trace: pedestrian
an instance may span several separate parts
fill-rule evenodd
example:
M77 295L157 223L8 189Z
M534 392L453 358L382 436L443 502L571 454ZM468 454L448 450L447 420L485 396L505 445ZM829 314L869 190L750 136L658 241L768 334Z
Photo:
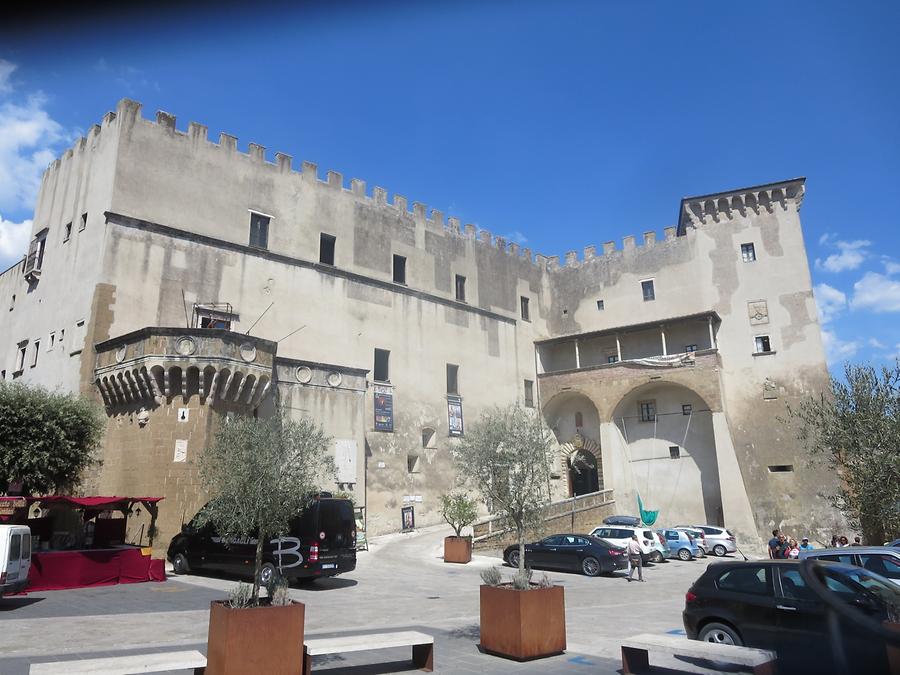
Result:
M849 541L847 537L843 535L839 537L838 547L842 548L844 547L848 547L849 545Z
M629 561L628 581L631 582L633 573L636 567L638 573L638 580L642 583L644 580L642 574L642 553L640 545L638 541L637 534L632 534L631 540L627 546L627 550Z
M779 533L773 558L778 559L784 559L789 557L790 545L786 537L783 533Z
M795 539L791 538L789 541L789 546L786 557L793 559L798 559L800 550L798 543Z
M860 536L856 536L855 535L853 544L850 545L853 546L862 546L861 542L861 538Z
M837 535L833 535L831 539L831 543L830 548L834 548L838 547L839 542L838 537Z
M772 539L769 540L768 545L768 550L769 558L773 559L777 557L777 553L779 541L779 535L780 533L778 529L774 529L772 532Z
M814 546L809 543L809 537L803 537L799 548L801 551L808 550L813 550Z

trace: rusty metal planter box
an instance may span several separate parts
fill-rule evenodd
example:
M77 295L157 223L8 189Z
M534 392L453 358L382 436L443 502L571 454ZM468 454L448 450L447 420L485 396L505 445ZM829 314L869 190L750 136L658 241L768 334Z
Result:
M472 552L472 537L463 537L449 536L444 539L444 563L461 563L465 564L471 562Z
M560 586L537 588L525 591L515 590L509 584L496 587L484 585L480 586L480 646L487 652L519 660L526 660L550 656L564 652L566 648L566 631L564 589Z
M209 624L206 675L244 675L248 673L265 673L273 675L301 675L303 671L303 647L304 641L305 607L303 603L295 602L290 605L274 607L268 606L239 609L233 609L218 601L211 603Z

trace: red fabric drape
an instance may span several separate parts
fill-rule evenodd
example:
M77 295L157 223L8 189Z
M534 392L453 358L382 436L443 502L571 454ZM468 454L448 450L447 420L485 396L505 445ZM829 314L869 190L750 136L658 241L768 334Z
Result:
M122 548L76 551L33 552L27 592L68 589L95 586L165 580L164 560L152 560L149 555L142 555L141 548Z

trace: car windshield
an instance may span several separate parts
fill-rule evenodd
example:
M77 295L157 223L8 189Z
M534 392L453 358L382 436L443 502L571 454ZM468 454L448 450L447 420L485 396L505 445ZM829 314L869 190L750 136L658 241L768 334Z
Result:
M900 622L900 589L894 584L885 579L860 568L827 566L823 572L825 585L831 590L843 596L846 600L851 601L860 595L875 602L885 612L888 622Z

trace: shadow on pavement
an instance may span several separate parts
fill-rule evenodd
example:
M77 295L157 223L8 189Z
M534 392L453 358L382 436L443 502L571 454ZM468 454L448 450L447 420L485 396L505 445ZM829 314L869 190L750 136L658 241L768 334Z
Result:
M4 598L0 598L0 612L13 611L20 608L32 605L45 599L42 597L8 596Z

